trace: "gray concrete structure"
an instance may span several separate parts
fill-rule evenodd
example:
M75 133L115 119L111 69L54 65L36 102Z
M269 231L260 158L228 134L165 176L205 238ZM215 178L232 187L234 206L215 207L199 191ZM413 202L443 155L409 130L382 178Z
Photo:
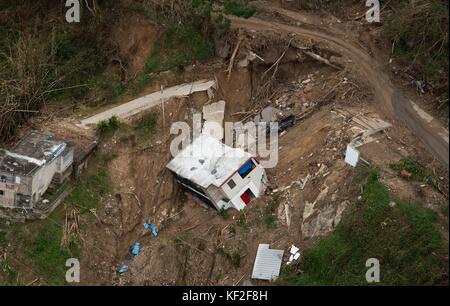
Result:
M6 150L0 149L0 207L17 208L33 208L52 183L56 184L61 183L71 175L74 156L74 145L56 138L51 134L46 134L35 132L30 132L10 150Z

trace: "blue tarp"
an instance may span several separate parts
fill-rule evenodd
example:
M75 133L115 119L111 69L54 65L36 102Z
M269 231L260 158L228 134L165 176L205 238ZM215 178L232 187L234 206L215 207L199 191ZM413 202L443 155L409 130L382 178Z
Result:
M138 242L136 242L132 248L131 253L135 256L139 254L140 250L140 243Z
M238 171L240 175L244 175L246 173L251 169L253 165L253 161L251 160L248 161L248 162L241 167Z
M128 270L128 266L124 264L119 268L118 272L121 273L123 273L127 271Z
M157 236L158 234L156 228L156 226L152 224L151 226L152 234L153 236Z
M151 229L152 235L156 237L158 235L156 226L153 224L149 225L148 223L144 223L144 228L148 230L149 229Z

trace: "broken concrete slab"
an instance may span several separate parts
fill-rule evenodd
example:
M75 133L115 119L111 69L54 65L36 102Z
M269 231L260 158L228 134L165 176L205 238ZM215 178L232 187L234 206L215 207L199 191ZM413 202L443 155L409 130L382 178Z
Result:
M223 123L226 102L222 100L221 101L203 106L203 119L205 120L202 131L205 133L210 135L219 140L222 140L224 136Z
M222 100L215 103L208 104L203 106L203 119L206 121L214 121L219 123L220 124L224 123L223 122L225 111L226 101Z
M345 159L346 163L352 166L352 167L356 167L360 157L360 152L351 145L347 145L347 147Z

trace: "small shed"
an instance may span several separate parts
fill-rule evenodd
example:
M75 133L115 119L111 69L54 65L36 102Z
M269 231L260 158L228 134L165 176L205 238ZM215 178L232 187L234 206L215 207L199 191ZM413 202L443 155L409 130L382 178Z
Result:
M284 250L280 250L270 249L268 244L259 244L253 269L252 276L253 279L269 280L273 280L278 278L280 273L281 265L284 253Z

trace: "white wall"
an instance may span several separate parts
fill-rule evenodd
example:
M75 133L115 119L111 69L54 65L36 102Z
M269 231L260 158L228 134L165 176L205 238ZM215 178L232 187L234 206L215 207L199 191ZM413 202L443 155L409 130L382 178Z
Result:
M59 157L54 158L50 163L43 166L34 174L32 184L32 195L36 194L39 196L35 200L39 199L45 192L48 188L52 180L53 176L57 173L60 166L61 160L61 156L57 156Z
M239 198L249 187L257 198L262 195L264 191L265 187L262 181L266 179L265 169L253 159L252 159L256 167L243 179L238 172L237 172L221 186L224 194L230 199L236 209L240 210L246 207L245 203ZM232 178L236 185L233 189L229 187L228 183Z

